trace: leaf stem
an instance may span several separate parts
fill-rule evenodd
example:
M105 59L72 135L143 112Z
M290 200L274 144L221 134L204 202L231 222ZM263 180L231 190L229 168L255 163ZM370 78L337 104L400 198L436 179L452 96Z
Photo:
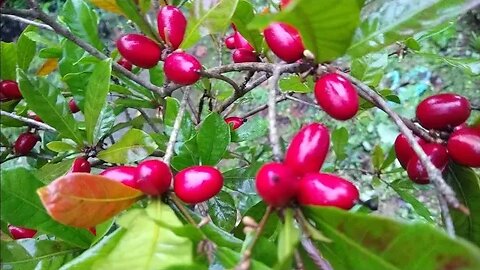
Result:
M180 211L182 214L186 219L186 220L194 226L197 227L197 224L193 218L183 204L183 203L173 192L171 193L170 193L169 197L171 200Z

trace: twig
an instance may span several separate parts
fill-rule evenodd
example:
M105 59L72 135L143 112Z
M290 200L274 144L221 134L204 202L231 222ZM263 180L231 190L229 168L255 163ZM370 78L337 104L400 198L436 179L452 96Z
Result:
M190 89L185 89L184 92L183 97L181 101L179 110L174 122L173 130L172 130L166 149L163 161L168 164L169 164L172 157L173 157L174 147L181 125L182 120L185 112L187 100L188 97L190 92L191 92Z
M204 77L211 78L215 78L226 82L231 85L234 89L235 92L240 92L242 91L238 85L237 86L236 82L229 78L223 75L217 73L213 73L209 72L200 71L200 74Z
M1 14L1 17L16 21L30 25L32 25L46 30L53 31L55 30L51 27L45 24L34 21L27 19L14 15L5 14Z
M192 119L195 125L198 125L200 123L201 117L199 113L196 110L192 103L192 101L189 96L187 100L187 105L188 105L193 119Z
M0 111L0 115L6 116L26 123L32 126L46 130L56 132L56 129L47 124L41 122L25 117L19 116L15 114L1 110Z
M445 199L441 194L437 192L437 197L438 199L441 212L444 225L446 231L452 238L455 237L455 229L450 213L449 209L448 204Z
M278 84L282 70L281 66L279 68L275 69L273 73L272 80L272 85L269 90L268 97L268 112L269 132L269 136L271 147L272 145L273 159L276 161L282 161L282 152L280 144L280 138L278 132L277 122L276 115L276 95L278 88Z
M471 104L471 110L473 110L480 111L480 105L475 105Z
M319 110L322 110L321 107L316 104L308 102L303 100L287 94L288 95L285 95L286 98L293 101L304 104L310 106Z
M137 109L145 120L155 133L160 133L160 131L155 125L148 115L147 115L145 111L141 109Z
M194 226L197 227L197 224L192 217L181 201L174 193L170 193L169 197L171 200L180 211L182 214L186 219L186 220Z
M430 179L433 183L440 194L445 197L448 204L466 214L470 213L469 212L468 208L461 204L456 197L455 193L449 185L443 179L441 171L433 165L430 160L416 140L413 134L403 121L401 117L388 107L386 101L373 90L357 79L343 72L337 71L338 74L340 74L350 80L357 88L361 92L362 92L371 98L379 108L386 112L389 116L399 128L402 134L404 135L425 168ZM446 215L450 213L442 213Z
M265 104L251 110L244 114L239 117L243 118L247 118L260 112L268 108L268 104ZM276 102L279 103L284 101L287 100L287 97L284 95L276 99Z
M304 270L304 265L301 257L299 252L298 251L297 249L294 254L294 256L296 264L296 270Z

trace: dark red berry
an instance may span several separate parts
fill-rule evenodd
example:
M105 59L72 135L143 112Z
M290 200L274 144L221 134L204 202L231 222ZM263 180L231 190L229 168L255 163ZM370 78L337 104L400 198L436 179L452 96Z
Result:
M13 100L18 99L22 99L22 95L19 89L17 82L10 80L4 80L0 82L0 92L4 99L9 99Z
M225 46L229 49L233 49L237 48L235 46L235 39L233 35L229 36L225 39Z
M446 93L431 96L424 100L417 106L416 113L417 119L421 125L427 129L432 129L443 130L457 126L466 121L470 115L470 102L464 97L456 94Z
M396 156L401 165L404 169L406 169L409 161L415 154L414 150L412 148L403 134L399 134L396 139L394 145ZM416 141L422 146L426 144L426 142L422 139L416 136L415 137Z
M92 227L88 229L95 237L96 235L96 228L94 227Z
M130 166L116 166L118 167L114 167L104 170L100 175L116 181L133 188L138 189L139 189L138 183L136 177L137 170L136 167Z
M80 109L77 105L74 99L71 99L69 102L69 108L72 113L76 113L80 111Z
M193 166L180 171L174 178L174 192L180 199L186 203L193 204L199 203L207 200L219 193L223 185L223 176L218 170L213 167L207 166Z
M425 153L433 164L437 168L442 171L444 170L448 162L449 158L448 159L447 149L443 146L439 144L426 144L422 146ZM422 164L417 155L414 155L408 163L407 168L407 173L410 179L414 182L418 184L427 184L430 182L429 179L428 174L425 168Z
M353 117L357 113L359 106L359 99L354 87L345 77L334 73L329 73L320 77L315 84L315 95L317 102L328 115L338 120L347 120Z
M122 57L123 58L120 58L117 62L118 64L122 66L126 69L130 71L131 71L133 67L132 63L129 62L129 61Z
M304 49L303 43L299 33L295 28L287 24L283 23L272 23L264 30L264 34L265 40L267 44L274 54L278 56L281 59L289 63L294 62L302 58Z
M304 205L327 206L332 206L347 210L353 207L359 198L359 192L355 185L348 181L338 176L332 174L318 173L311 173L304 176L300 181L300 186L297 198L299 204Z
M244 49L250 51L254 51L254 49L252 45L237 31L235 31L234 35L235 47L238 49Z
M159 33L163 41L170 45L173 49L177 49L183 41L187 23L186 19L182 12L177 8L173 6L163 6L160 10L157 16L157 24Z
M160 160L147 160L140 163L137 167L137 172L136 177L139 189L144 193L149 195L156 196L161 195L167 191L170 187L172 178L172 174L169 166Z
M17 155L25 155L29 154L39 140L39 139L38 135L31 133L28 132L20 134L16 141L15 140L14 150Z
M161 54L162 50L159 45L152 40L145 36L137 34L127 34L118 39L116 43L119 52L126 60L139 67L148 69L153 67L157 65L161 58Z
M183 85L190 85L194 83L199 80L200 76L200 72L202 67L199 61L193 56L187 53L183 52L174 52L168 56L165 60L164 67L164 72L166 77L171 81L178 84Z
M18 240L18 239L33 238L37 232L36 230L10 225L8 225L8 229L13 239Z
M234 49L232 53L232 59L234 63L256 62L260 61L259 60L259 59L255 52L249 50L243 49Z
M286 165L281 163L272 163L274 162L265 164L261 167L256 176L256 190L260 197L269 205L276 207L281 207L286 205L296 196L298 189L299 179L292 169Z
M461 165L472 167L480 167L480 130L467 127L453 132L448 140L447 146L448 152L451 158L457 163Z
M239 117L229 117L224 119L226 123L230 125L232 128L234 130L240 127L245 121L246 123L246 119Z
M77 172L90 173L91 169L91 166L87 159L82 157L79 157L75 159L72 165L72 169L71 172L73 173Z
M289 166L297 175L301 176L306 173L317 172L321 169L328 152L330 141L328 128L318 123L312 123L302 128L293 138L287 150L285 157L285 164Z

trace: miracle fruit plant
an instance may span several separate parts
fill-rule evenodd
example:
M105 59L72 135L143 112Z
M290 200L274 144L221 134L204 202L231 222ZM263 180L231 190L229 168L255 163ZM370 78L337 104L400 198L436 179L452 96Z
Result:
M1 43L1 162L7 164L24 157L35 158L31 166L10 166L1 170L1 269L211 269L431 269L480 269L480 180L473 168L480 168L480 126L465 124L477 106L458 94L437 94L418 104L415 120L410 120L395 113L386 101L387 95L376 89L384 72L372 62L378 54L398 56L406 52L416 53L417 36L476 7L480 0L371 1L353 0L294 0L257 7L247 0L186 1L112 0L67 0L56 14L46 14L37 1L31 0L27 9L11 9L7 3L1 8L2 18L29 24L15 43ZM386 113L400 131L388 156L374 154L373 163L377 178L398 159L403 175L418 184L434 186L441 210L443 229L421 222L407 224L370 214L355 182L331 171L321 171L331 145L338 156L338 134L323 123L307 123L286 143L281 136L277 122L277 104L286 101L305 103L301 96L312 92L317 104L307 103L325 112L334 123L351 119L374 107ZM109 42L99 38L99 13L111 13L127 18L135 30ZM240 143L260 141L264 133L252 116L267 110L269 144L259 153L251 149L251 158L235 150ZM241 115L233 113L248 93L263 84L268 84L268 103ZM210 66L189 49L201 42L216 46L220 65ZM223 65L223 57L230 49L232 62ZM198 99L193 97L197 88L204 94ZM395 191L400 187L394 183L384 182ZM33 67L37 61L44 62L38 71ZM148 114L146 109L157 110L157 115Z

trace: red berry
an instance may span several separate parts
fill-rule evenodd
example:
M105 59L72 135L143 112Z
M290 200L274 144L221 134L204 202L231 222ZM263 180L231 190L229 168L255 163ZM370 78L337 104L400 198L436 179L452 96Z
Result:
M224 119L227 124L231 125L233 130L234 130L240 127L243 123L247 121L246 119L239 117L229 117Z
M17 82L10 80L4 80L0 82L0 92L2 96L6 99L11 99L13 100L18 99L22 99L22 95L19 89Z
M179 47L183 40L186 28L187 22L185 17L181 11L177 8L173 6L163 6L160 10L157 16L157 24L159 33L163 41L171 45L175 50Z
M399 134L396 139L394 145L396 156L401 165L404 169L406 169L409 161L415 154L414 150L413 149L408 142L406 138L403 134ZM415 137L416 141L422 146L426 144L426 142L422 139L416 136Z
M18 239L33 238L37 232L36 230L10 225L8 225L8 229L13 239L17 240Z
M69 102L69 108L72 113L76 113L80 111L80 108L79 108L74 100L75 99L71 99Z
M445 147L439 144L426 144L422 146L425 153L429 158L435 167L442 171L444 170L448 162L448 156L447 151ZM407 168L407 173L410 179L414 182L418 184L428 184L430 181L427 172L425 168L422 164L417 155L414 155L408 163Z
M73 163L71 172L73 173L77 172L90 173L91 169L91 166L87 159L82 157L79 157L75 159Z
M223 185L223 176L218 170L213 167L207 166L193 166L180 171L174 178L174 192L180 199L186 203L193 204L199 203L207 200L219 193Z
M290 4L291 0L281 0L280 5L280 9L282 10L284 9Z
M96 235L96 228L94 227L92 227L88 229L95 237Z
M303 177L300 182L300 186L297 198L299 204L304 205L327 206L332 206L347 210L353 207L355 203L359 198L359 192L355 185L348 181L338 176L332 174L318 173L310 173Z
M38 115L34 114L33 116L32 114L32 117L35 121L40 122L44 123L43 122L43 121Z
M448 141L447 146L448 152L451 158L457 163L461 165L472 167L480 167L480 130L472 128L467 127L456 131L452 133Z
M317 102L327 114L338 120L347 120L353 117L357 113L359 106L359 99L354 87L345 77L334 73L328 73L319 78L315 84L315 95Z
M416 112L416 116L420 124L427 129L435 129L442 130L455 127L466 121L470 115L470 102L464 97L456 94L446 93L444 94L440 94L429 97L421 102L417 107Z
M105 170L101 173L99 174L110 179L120 182L125 185L136 189L139 189L138 184L136 177L137 170L135 167L131 166L116 166L118 167L113 167Z
M137 172L136 177L139 189L146 194L154 196L161 195L167 191L170 187L172 178L172 174L170 170L169 166L160 160L147 160L140 163L137 167Z
M234 49L232 53L232 59L234 63L256 62L260 61L259 60L258 57L255 52L249 50L243 49Z
M235 46L235 39L233 35L229 36L225 39L225 46L229 49L233 49L237 48Z
M15 142L14 148L14 152L18 155L25 155L29 154L39 140L39 137L35 134L27 132L19 135L19 136Z
M129 62L129 61L122 57L123 58L120 58L117 62L118 64L122 66L126 69L130 71L131 71L133 67L132 63Z
M328 152L330 141L328 128L318 123L312 123L302 128L293 138L287 150L285 157L285 163L300 176L304 175L306 173L317 172L321 169Z
M469 126L465 123L463 123L459 125L455 127L454 127L453 131L457 131L461 129L468 128Z
M235 31L234 35L235 47L238 49L244 49L250 51L254 51L254 49L252 45L237 31Z
M148 69L153 67L157 65L161 58L161 54L162 50L159 45L152 40L145 36L137 34L127 34L118 39L116 43L119 52L126 60L139 67Z
M194 83L199 80L200 76L200 72L202 67L199 61L193 56L187 53L183 52L174 52L168 56L165 60L164 67L164 72L167 78L171 81L178 84L183 85L190 85Z
M287 24L283 23L272 23L264 30L264 34L265 40L267 44L274 53L281 59L289 63L294 62L302 58L304 49L303 43L299 33L295 28Z
M272 162L266 164L261 167L256 176L256 190L260 197L269 205L276 207L281 207L286 205L297 195L299 181L293 170L285 164Z

